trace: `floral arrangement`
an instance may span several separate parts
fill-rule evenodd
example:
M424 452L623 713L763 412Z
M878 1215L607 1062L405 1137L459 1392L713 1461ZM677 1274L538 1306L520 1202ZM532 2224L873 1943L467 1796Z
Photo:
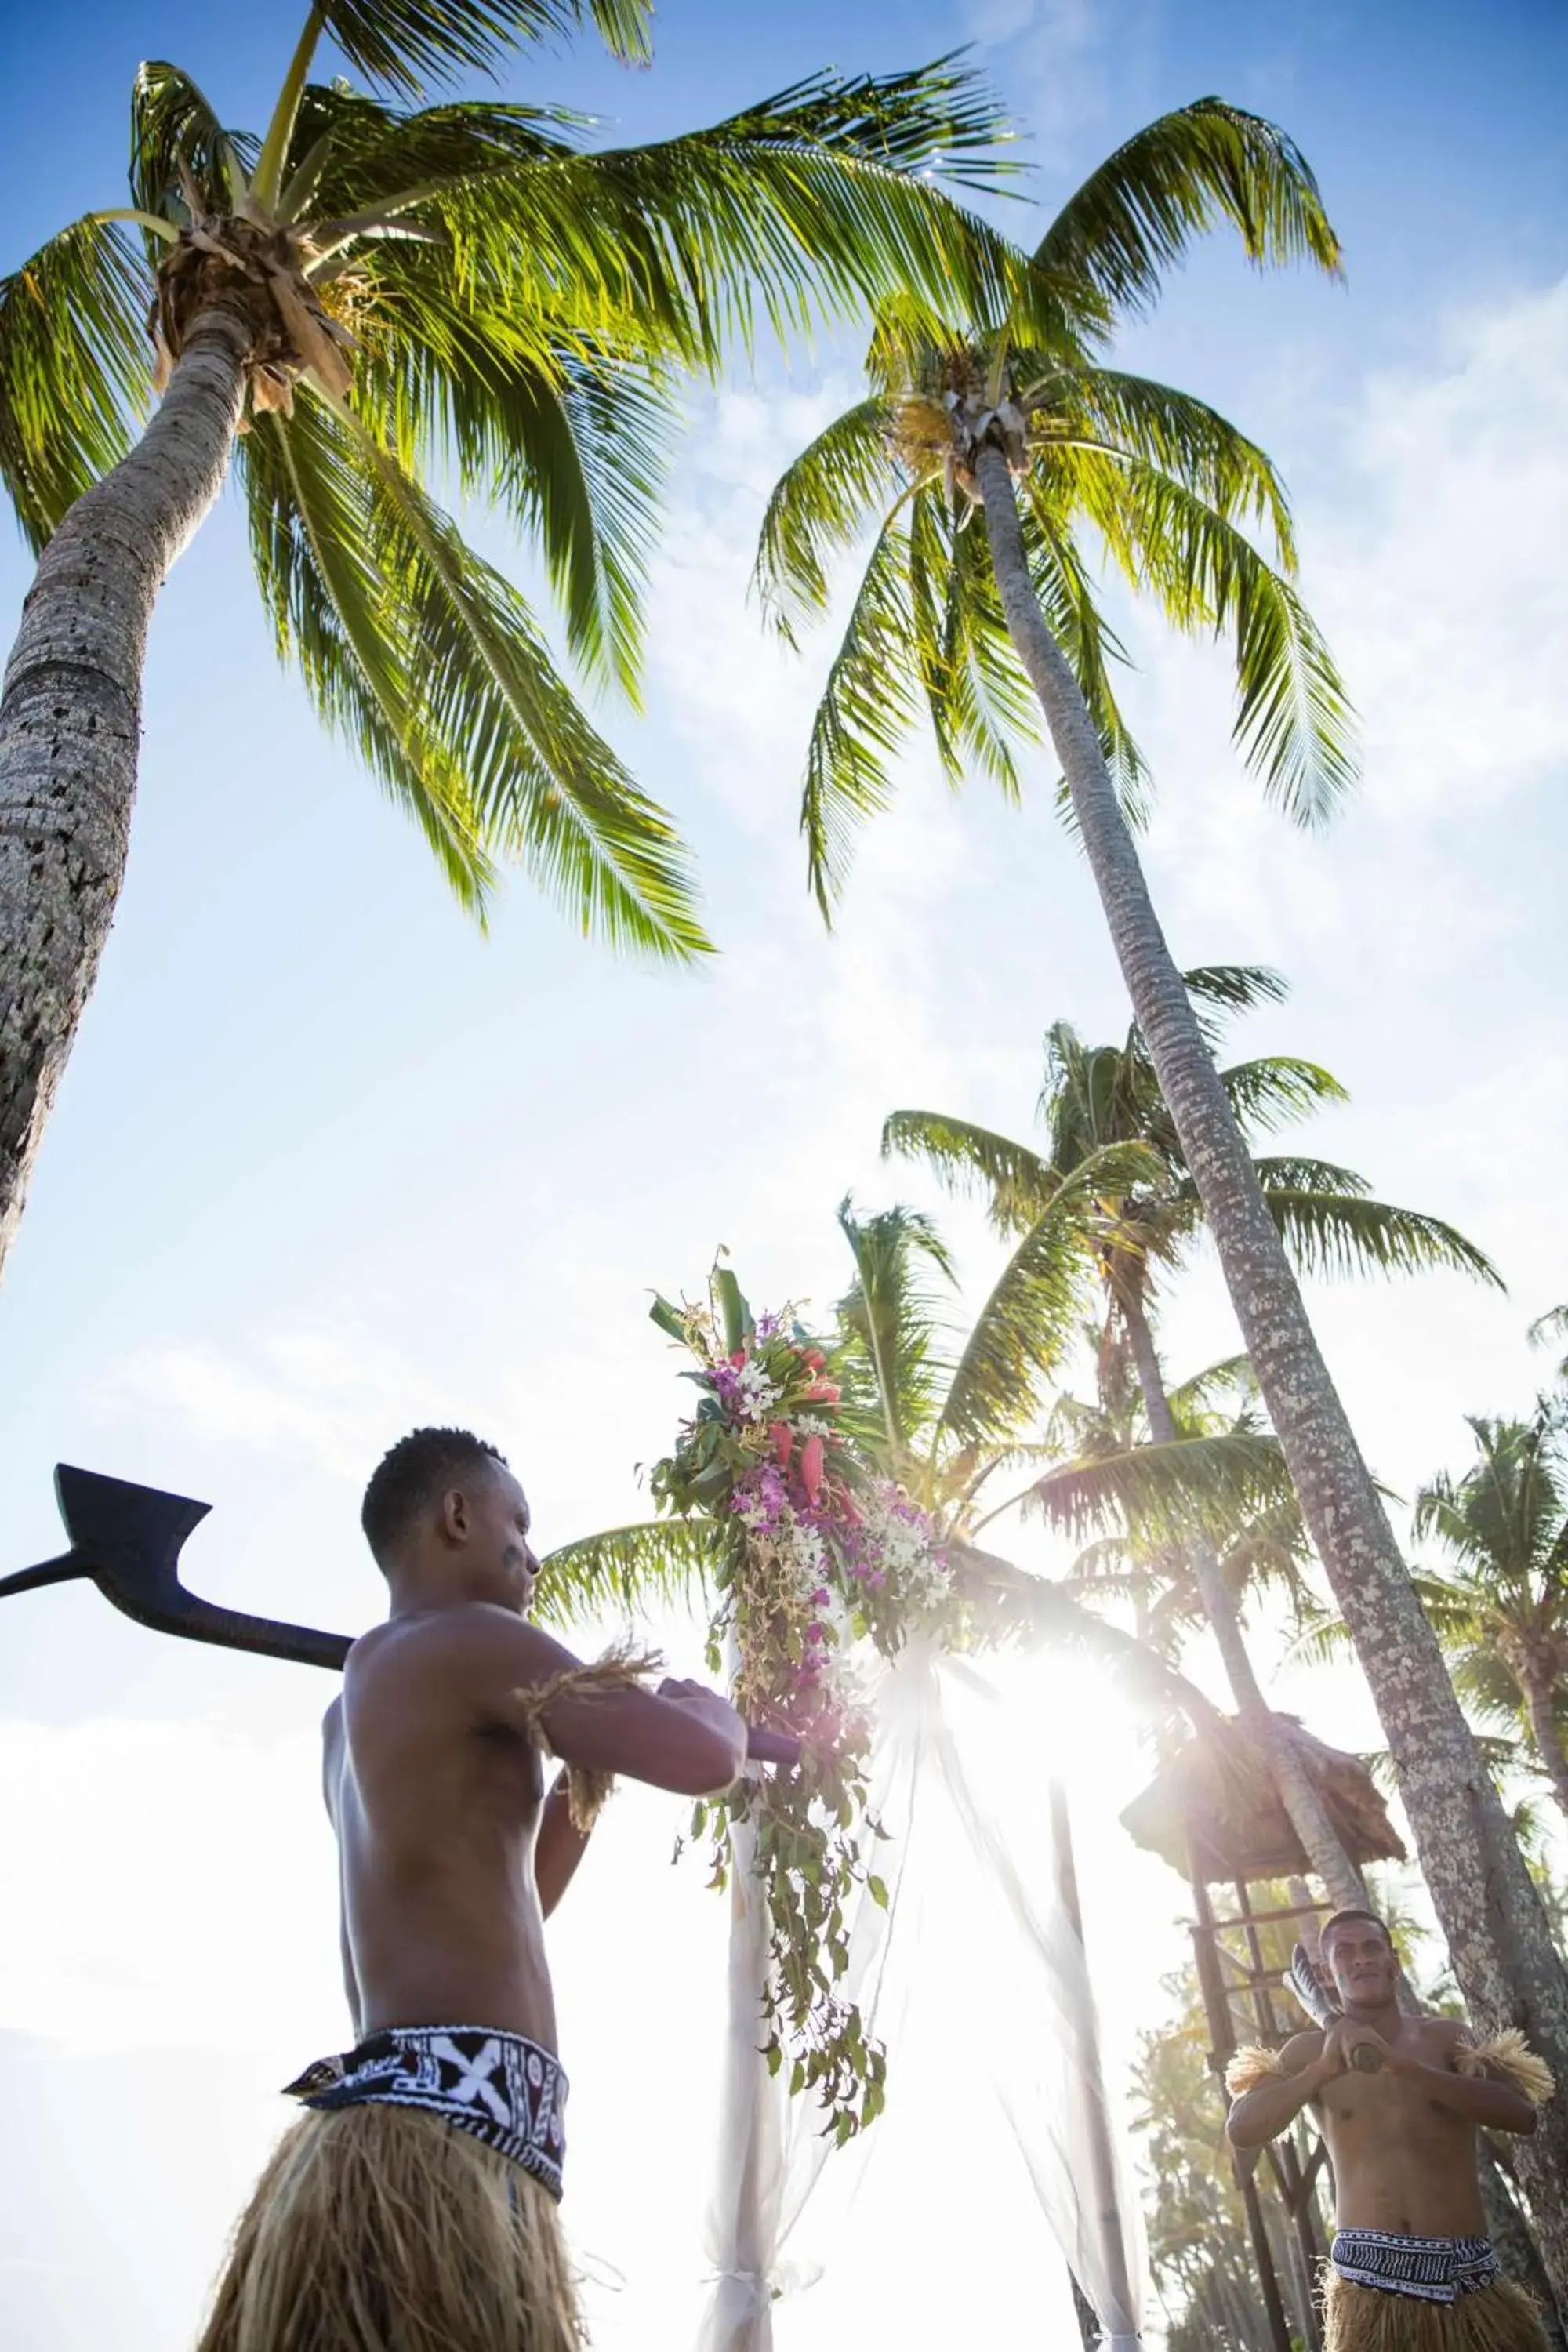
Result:
M697 1409L649 1479L658 1507L684 1516L702 1512L716 1525L719 1604L710 1635L710 1666L717 1673L728 1647L736 1660L734 1701L748 1722L788 1729L803 1742L798 1768L745 1778L724 1797L696 1807L693 1836L713 1836L714 1884L726 1884L734 1823L749 1820L769 1911L771 1966L763 2003L764 2054L775 2074L789 2057L791 2092L814 2091L841 2144L875 2117L883 2105L886 2058L846 1990L848 1906L860 1886L885 1906L888 1890L869 1865L879 1828L870 1814L866 1775L871 1732L855 1665L858 1644L893 1656L912 1623L941 1610L950 1596L949 1571L926 1516L896 1485L869 1468L845 1426L845 1400L830 1353L802 1328L791 1308L753 1318L731 1272L717 1270L707 1304L678 1308L660 1298L653 1318L696 1358Z

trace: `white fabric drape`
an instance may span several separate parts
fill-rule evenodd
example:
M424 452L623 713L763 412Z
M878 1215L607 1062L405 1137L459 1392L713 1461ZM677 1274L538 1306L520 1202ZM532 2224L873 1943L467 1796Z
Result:
M887 1911L864 1896L850 1926L848 1991L889 2044L890 2081L899 2070L899 2022L922 1992L916 1954L899 1946L899 1917L926 1876L984 1961L984 1994L968 2011L965 2039L999 2095L1048 2231L1100 2319L1108 2352L1136 2352L1146 2292L1141 2231L1104 2094L1095 2011L1083 1944L1064 1894L1065 1858L1054 1851L1042 1772L1038 1805L1030 1807L1027 1869L1001 1825L1006 1808L981 1754L967 1762L948 1717L947 1694L991 1701L989 1685L928 1643L910 1643L886 1674L877 1695L878 1736L869 1770L871 1810L888 1833L876 1863L890 1894ZM786 2070L772 2077L757 2049L767 1951L766 1907L752 1874L750 1834L742 1826L735 1841L718 2183L705 2240L714 2280L699 2352L774 2352L773 2313L779 2299L810 2281L790 2260L790 2241L833 2148L814 2102L787 2095ZM887 2116L836 2162L864 2160L893 2125Z

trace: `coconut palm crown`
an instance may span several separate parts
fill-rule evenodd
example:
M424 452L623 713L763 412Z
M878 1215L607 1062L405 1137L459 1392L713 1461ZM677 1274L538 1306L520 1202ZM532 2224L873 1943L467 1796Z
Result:
M912 271L935 301L1005 284L1001 243L930 181L990 185L997 117L970 77L946 65L880 79L816 79L701 132L641 149L589 151L586 121L550 104L418 100L424 81L498 67L519 43L591 22L621 58L647 58L650 0L324 0L311 9L263 133L230 129L186 74L162 61L140 68L132 97L130 205L89 213L0 279L0 471L26 539L41 550L74 501L126 456L195 318L215 302L244 315L246 386L238 467L258 583L281 656L295 663L319 711L420 824L461 899L481 909L498 857L517 859L584 927L618 944L686 960L705 947L679 840L577 705L524 598L466 543L429 486L437 478L494 500L542 554L572 653L592 676L636 685L640 593L671 413L672 370L713 367L763 320L781 329L873 299ZM311 61L329 36L357 79L310 80Z
M1295 589L1296 551L1285 490L1266 455L1213 408L1181 390L1104 365L1105 338L1046 350L1009 314L974 314L963 337L929 335L896 305L883 312L868 359L869 394L826 428L780 479L766 512L755 572L765 612L788 640L830 601L832 564L870 533L872 544L812 729L802 810L811 880L826 916L844 886L856 822L889 802L895 752L923 710L950 780L973 770L1017 797L1020 750L1041 740L1040 711L1010 637L978 509L975 450L999 438L1016 482L1030 584L1083 692L1128 814L1142 810L1148 777L1116 696L1115 674L1127 656L1101 606L1096 571L1118 574L1184 633L1226 635L1235 650L1237 741L1270 795L1303 824L1322 818L1354 777L1352 714L1335 666ZM1162 117L1118 150L1071 198L1033 250L1034 265L1106 304L1110 320L1144 310L1194 235L1228 221L1259 266L1303 258L1336 274L1340 250L1306 161L1278 127L1211 97Z

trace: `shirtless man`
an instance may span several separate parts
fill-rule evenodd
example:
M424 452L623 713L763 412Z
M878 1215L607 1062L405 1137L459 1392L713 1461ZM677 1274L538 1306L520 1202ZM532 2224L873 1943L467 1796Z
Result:
M1398 1963L1385 1927L1369 1913L1344 1910L1325 1923L1321 1948L1344 2013L1329 2026L1299 2033L1278 2053L1240 2052L1227 2079L1241 2093L1229 2111L1227 2132L1237 2148L1254 2149L1280 2135L1310 2103L1326 2139L1336 2181L1336 2231L1326 2282L1327 2352L1355 2352L1403 2343L1467 2352L1546 2352L1546 2340L1531 2300L1503 2279L1488 2237L1477 2176L1477 2131L1532 2134L1545 2071L1511 2036L1479 2050L1451 2019L1404 2016L1397 2004Z
M310 2067L289 2089L308 2109L285 2137L239 2225L201 2352L578 2352L582 2330L559 2221L565 2091L542 1927L573 1877L586 1843L590 1801L619 1772L691 1798L724 1790L743 1767L745 1727L722 1697L687 1682L646 1690L625 1663L585 1666L527 1618L539 1573L523 1490L495 1450L464 1431L418 1430L392 1449L369 1482L362 1523L390 1588L390 1617L354 1643L324 1728L326 1801L341 1853L342 1962L356 2049ZM545 1795L542 1747L566 1767Z

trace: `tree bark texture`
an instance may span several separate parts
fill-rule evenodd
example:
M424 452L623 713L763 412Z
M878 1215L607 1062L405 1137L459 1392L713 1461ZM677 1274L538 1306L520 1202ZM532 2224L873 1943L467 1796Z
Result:
M195 320L163 398L135 450L72 507L43 551L0 694L0 1270L20 1218L29 1173L98 969L123 877L138 762L142 671L150 617L164 575L215 502L226 474L242 400L251 330L240 313L216 304Z
M1564 2090L1541 2112L1536 2138L1521 2143L1520 2165L1556 2297L1568 2316L1568 1979L1505 1811L1482 1764L1371 1477L1318 1348L1302 1300L1157 917L1085 701L1068 663L1047 625L1029 577L1011 475L1001 448L987 441L974 454L995 578L1013 643L1046 716L1134 1011L1215 1239L1232 1302L1310 1533L1374 1696L1432 1899L1472 2017L1485 2032L1518 2025L1551 2064Z

